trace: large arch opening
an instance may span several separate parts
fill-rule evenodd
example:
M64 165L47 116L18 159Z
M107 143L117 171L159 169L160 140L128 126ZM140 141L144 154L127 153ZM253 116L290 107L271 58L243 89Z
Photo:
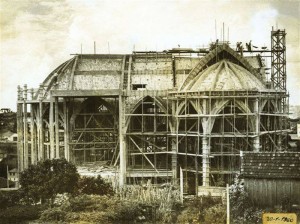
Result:
M225 187L226 183L232 183L234 178L235 173L239 171L240 163L240 151L252 151L253 147L252 145L253 123L250 119L253 119L250 114L250 106L243 102L238 102L235 100L230 100L219 110L218 114L216 114L211 133L210 144L210 153L212 157L210 160L210 182L212 186L220 186Z
M184 193L191 194L196 194L196 188L202 184L202 156L201 158L202 150L202 138L200 137L203 133L203 129L199 115L195 108L195 104L191 101L185 101L182 107L178 113L178 125L177 123L178 131L178 139L177 137L178 153L177 157L178 167L182 168L183 173L184 189Z
M73 152L74 156L74 163L79 164L93 162L98 162L102 161L107 162L111 161L117 152L118 140L118 118L117 118L114 104L116 104L113 99L109 100L105 100L99 97L89 97L82 102L80 106L81 108L77 114L73 116L74 123L72 129L71 137L69 142L70 148Z
M127 181L129 183L139 183L151 179L151 183L164 183L169 181L172 175L171 170L171 141L168 135L170 131L170 120L169 116L171 116L156 99L149 96L146 96L138 102L129 118L126 136L127 152L128 153L127 160L127 169L130 176Z

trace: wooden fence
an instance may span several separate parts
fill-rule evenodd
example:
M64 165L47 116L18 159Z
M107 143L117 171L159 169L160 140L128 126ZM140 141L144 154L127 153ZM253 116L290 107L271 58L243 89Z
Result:
M300 180L294 180L272 179L250 179L246 178L244 184L245 182L245 189L249 194L250 197L255 205L272 206L278 205L282 205L283 199L289 199L292 204L300 205Z

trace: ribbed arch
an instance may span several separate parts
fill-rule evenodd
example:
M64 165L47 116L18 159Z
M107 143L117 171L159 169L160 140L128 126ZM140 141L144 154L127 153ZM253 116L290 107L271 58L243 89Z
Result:
M167 114L171 114L171 110L166 108L168 107L167 106L160 97L156 97L146 96L142 98L130 109L130 114L134 114L138 112L137 111L144 102L152 102L160 108L163 113L167 115ZM129 116L126 120L125 128L125 132L127 132L129 125L132 119L132 116ZM173 126L172 125L172 120L170 117L169 122L169 127L172 131Z
M116 113L115 112L117 108L108 102L103 99L99 97L90 97L86 99L80 104L80 105L76 107L70 119L70 122L71 124L74 123L75 120L77 115L85 108L87 108L89 104L94 104L103 105L112 113L114 117L116 117Z
M231 59L231 61L243 67L255 76L260 80L262 80L260 73L256 71L250 63L243 57L235 51L228 46L228 45L224 44L224 45L217 46L217 48L212 50L212 51L205 56L199 60L199 62L191 71L179 89L180 91L184 90L189 89L188 85L192 83L190 82L201 72L208 67L219 61L219 60L232 58Z

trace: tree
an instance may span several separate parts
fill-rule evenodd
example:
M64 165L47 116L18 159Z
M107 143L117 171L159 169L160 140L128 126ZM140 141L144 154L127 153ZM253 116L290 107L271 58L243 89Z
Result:
M37 202L41 200L43 202L47 199L51 199L51 203L57 194L62 193L74 193L79 179L79 175L75 166L64 159L55 159L51 160L39 161L37 165L32 165L21 173L20 178L21 191L23 192L24 198L32 202Z

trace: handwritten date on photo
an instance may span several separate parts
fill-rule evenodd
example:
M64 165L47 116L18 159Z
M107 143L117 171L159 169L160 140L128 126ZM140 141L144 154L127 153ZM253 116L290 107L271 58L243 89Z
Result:
M263 216L263 224L297 224L297 215L294 213L264 213Z

